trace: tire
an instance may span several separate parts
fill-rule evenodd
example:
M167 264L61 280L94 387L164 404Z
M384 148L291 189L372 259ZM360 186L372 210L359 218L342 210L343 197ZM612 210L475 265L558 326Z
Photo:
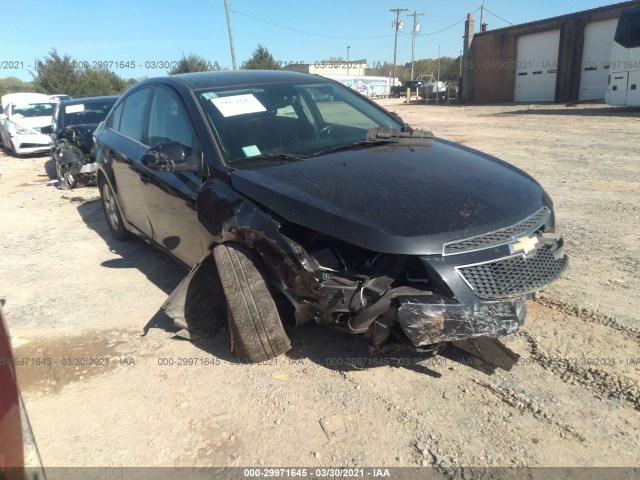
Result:
M121 241L128 240L132 236L130 232L126 230L122 216L111 188L107 181L103 179L100 183L99 188L102 201L103 210L108 224L114 238Z
M56 159L56 172L58 180L58 184L61 189L68 190L76 188L77 184L77 178L73 175L66 172L63 172L61 166L60 162Z
M55 152L53 156L55 162L57 179L58 179L58 185L61 189L68 190L75 188L77 185L77 178L73 175L66 172L62 169L62 165L60 161L62 154L63 149L68 149L68 143L64 140L60 140L55 148Z
M290 349L290 341L284 330L277 308L262 274L257 255L245 246L234 243L218 245L213 251L218 273L226 297L233 352L236 356L256 362L265 361L281 355Z

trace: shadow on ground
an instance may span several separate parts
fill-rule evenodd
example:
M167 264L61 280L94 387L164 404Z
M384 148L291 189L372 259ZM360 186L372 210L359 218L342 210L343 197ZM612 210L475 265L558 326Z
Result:
M45 162L44 165L45 172L47 176L48 176L50 180L54 180L57 179L57 175L55 161L49 157Z
M537 115L574 116L597 117L640 117L640 108L634 107L616 107L584 108L576 108L571 106L564 108L544 108L536 105L531 108L525 108L521 110L502 112L494 114L499 116L506 115Z
M522 107L521 109L485 114L487 116L520 115L548 115L563 116L608 117L635 118L640 117L640 107L618 107L608 106L601 104L591 104L592 106L586 106L583 104L567 104L565 107L560 104L550 103L525 103L521 104L511 103L480 104L470 103L466 104L453 101L449 103L443 102L436 103L432 101L427 102L414 100L408 104L404 103L394 106L407 106L405 105L440 107L464 107L470 109L486 107Z
M119 241L112 236L103 212L100 200L94 200L80 204L77 209L85 224L102 238L111 252L117 254L120 258L108 260L101 263L103 267L119 269L120 268L135 268L141 272L155 285L168 295L172 292L186 274L185 270L163 253L155 249L140 239L134 238L127 241ZM172 320L160 309L143 328L145 334L151 328L158 328L170 332L176 331Z

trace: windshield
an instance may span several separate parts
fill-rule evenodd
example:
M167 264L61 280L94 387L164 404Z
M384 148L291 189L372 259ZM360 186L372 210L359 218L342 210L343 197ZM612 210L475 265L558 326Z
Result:
M99 101L68 105L63 105L62 121L59 129L73 125L90 124L97 124L103 121L115 103L116 99L108 99Z
M226 161L236 167L250 168L259 160L298 160L343 146L365 141L369 128L402 128L402 124L386 114L354 91L332 82L319 81L312 83L284 83L235 87L225 87L198 91L197 95L206 117L224 152Z
M55 103L33 103L26 105L14 105L12 114L17 116L26 117L36 117L51 116L55 105Z
M620 16L617 28L615 34L615 41L626 48L633 48L640 47L640 9L625 12Z

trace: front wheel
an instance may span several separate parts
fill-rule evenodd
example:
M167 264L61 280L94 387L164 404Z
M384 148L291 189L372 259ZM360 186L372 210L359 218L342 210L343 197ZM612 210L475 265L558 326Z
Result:
M243 245L232 243L217 246L213 252L218 273L226 297L233 352L236 356L246 358L254 362L264 361L277 357L290 349L290 341L284 330L277 308L261 272L259 260L256 254Z
M131 234L126 229L124 225L123 219L116 201L115 197L111 188L107 181L103 179L100 183L99 188L104 212L110 229L114 237L119 240L126 240L130 238Z

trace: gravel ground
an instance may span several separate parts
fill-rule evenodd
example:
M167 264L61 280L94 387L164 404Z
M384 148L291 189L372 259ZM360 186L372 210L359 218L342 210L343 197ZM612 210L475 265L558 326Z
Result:
M454 356L381 358L368 355L366 342L309 324L296 331L292 350L285 356L258 366L239 363L228 353L228 329L222 328L214 338L186 342L159 307L185 274L172 261L139 240L121 243L110 239L95 187L65 192L48 183L51 165L45 157L18 158L0 155L0 213L2 220L0 286L17 358L29 359L18 369L19 381L45 467L67 466L431 466L446 477L463 473L467 467L504 466L640 466L640 324L640 268L640 179L636 137L640 127L640 111L599 106L470 106L405 104L391 98L380 102L415 126L503 158L533 175L555 200L558 227L564 232L571 265L564 276L527 304L529 312L525 329L505 339L505 344L522 357L512 370L491 372L480 361Z

